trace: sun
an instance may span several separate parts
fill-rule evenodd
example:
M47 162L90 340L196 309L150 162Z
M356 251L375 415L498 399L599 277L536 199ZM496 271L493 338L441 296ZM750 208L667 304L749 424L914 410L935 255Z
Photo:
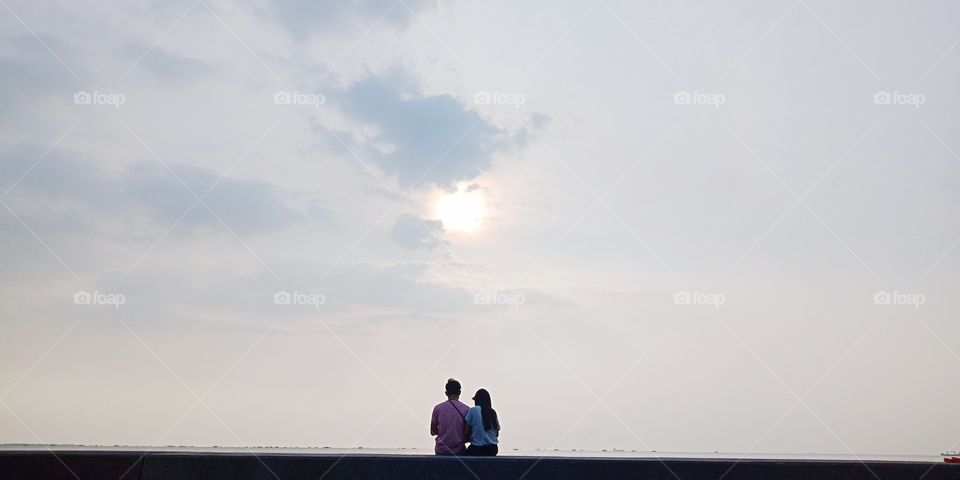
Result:
M482 190L478 188L473 188L463 185L458 185L456 190L452 192L442 192L435 201L435 214L442 222L445 230L460 233L472 233L476 231L482 226L486 211L485 199Z

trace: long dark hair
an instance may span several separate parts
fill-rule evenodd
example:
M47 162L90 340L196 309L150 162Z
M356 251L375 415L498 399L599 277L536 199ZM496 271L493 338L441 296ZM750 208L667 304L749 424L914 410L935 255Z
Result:
M481 408L482 420L483 426L485 430L491 430L496 428L499 424L496 411L492 407L492 403L490 395L488 391L481 388L476 393L474 397L475 404Z

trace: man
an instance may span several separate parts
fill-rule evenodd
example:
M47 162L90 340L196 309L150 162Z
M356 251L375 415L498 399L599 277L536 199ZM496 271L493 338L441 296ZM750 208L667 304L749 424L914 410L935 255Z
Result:
M432 413L430 428L431 435L436 437L435 454L440 455L456 455L464 453L466 440L465 429L465 416L469 409L467 405L459 401L461 390L461 385L457 380L449 378L444 389L448 400L435 406Z

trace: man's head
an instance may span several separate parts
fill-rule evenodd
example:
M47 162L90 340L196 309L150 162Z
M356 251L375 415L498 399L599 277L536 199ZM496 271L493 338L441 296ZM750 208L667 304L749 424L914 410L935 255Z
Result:
M461 391L461 386L460 382L453 378L449 378L446 383L445 390L446 395L451 398L459 398Z

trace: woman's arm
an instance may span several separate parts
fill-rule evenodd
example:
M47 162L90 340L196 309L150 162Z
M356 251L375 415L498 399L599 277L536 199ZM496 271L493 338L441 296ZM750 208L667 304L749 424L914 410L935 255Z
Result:
M469 441L472 437L472 429L470 423L470 418L473 410L468 410L467 414L464 417L464 430L465 438Z

